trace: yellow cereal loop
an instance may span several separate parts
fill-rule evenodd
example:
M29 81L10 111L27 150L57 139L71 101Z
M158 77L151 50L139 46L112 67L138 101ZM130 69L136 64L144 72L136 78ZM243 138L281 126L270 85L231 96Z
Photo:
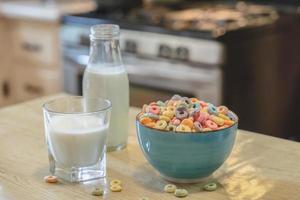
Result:
M221 118L216 116L211 115L210 119L218 125L218 126L222 126L224 123L224 119Z
M165 111L161 114L164 116L169 117L167 118L171 118L176 114L174 112L170 111Z
M177 132L191 132L191 128L185 125L180 124L176 129Z
M170 121L170 118L166 116L162 115L158 117L160 118L158 119L168 122Z
M175 112L175 107L171 106L168 106L167 108L166 106L166 110L171 112Z
M188 191L184 189L176 189L174 193L175 196L178 197L184 197L188 196Z
M209 131L213 130L212 129L207 127L205 128L203 128L203 130L204 132Z
M219 116L219 117L225 120L229 120L231 119L227 116L221 113L217 115Z
M119 185L112 185L111 187L110 185L110 190L113 192L121 192L122 191L122 187Z
M174 193L177 188L176 185L172 184L167 184L166 186L165 184L164 191L164 192L169 193Z
M167 104L167 106L174 106L174 105L176 102L177 101L169 100Z
M121 180L115 179L113 180L111 180L110 183L111 186L116 185L121 185L122 184Z
M138 199L140 200L151 200L147 197L142 197L140 198Z
M164 120L158 120L155 125L154 128L162 130L164 130L167 126L168 125L166 121Z

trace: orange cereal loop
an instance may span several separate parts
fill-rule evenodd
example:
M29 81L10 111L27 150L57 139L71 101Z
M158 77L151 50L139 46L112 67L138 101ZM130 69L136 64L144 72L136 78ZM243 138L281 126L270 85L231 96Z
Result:
M44 177L44 181L48 183L56 183L58 180L56 176L49 175Z
M235 122L231 120L224 120L224 125L228 125L229 126L234 124Z
M156 123L155 122L151 122L144 125L148 126L146 127L154 128L154 127Z
M140 119L141 124L145 125L151 123L152 121L152 119L148 117L144 117Z
M194 118L192 117L187 118L190 119L192 121L194 121Z
M184 119L181 123L181 124L189 127L190 128L194 127L193 126L193 120L189 119Z
M196 98L190 98L190 101L193 103L200 101Z
M225 114L225 116L228 112L228 108L225 106L219 106L217 109L219 113Z

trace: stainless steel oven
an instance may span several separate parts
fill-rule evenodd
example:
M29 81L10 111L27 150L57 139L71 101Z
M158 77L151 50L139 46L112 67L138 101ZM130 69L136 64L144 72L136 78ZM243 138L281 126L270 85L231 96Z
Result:
M123 53L123 61L126 67L129 77L130 85L130 104L133 106L140 106L144 103L159 99L168 99L175 93L187 96L196 96L207 100L217 104L221 103L221 91L222 77L220 64L222 60L222 46L213 41L209 42L205 40L194 39L182 37L148 33L128 30L123 30L121 34L121 38L120 42ZM66 25L62 28L62 33L64 64L64 88L66 92L78 95L82 94L82 79L85 67L88 61L89 48L88 31L88 27L82 27Z
M183 37L165 35L161 34L153 34L127 30L123 30L121 34L121 47L123 51L123 61L128 73L130 84L130 101L132 106L140 106L144 103L159 99L167 99L176 93L187 96L196 96L207 100L217 104L221 103L221 91L222 77L220 65L221 59L222 47L213 42L202 41L198 39L191 39ZM82 79L85 67L88 61L89 48L88 31L88 27L69 26L65 25L62 30L63 47L64 57L64 88L66 92L78 95L82 94ZM183 59L176 59L175 55L171 55L175 52ZM206 51L205 57L202 56L203 51Z

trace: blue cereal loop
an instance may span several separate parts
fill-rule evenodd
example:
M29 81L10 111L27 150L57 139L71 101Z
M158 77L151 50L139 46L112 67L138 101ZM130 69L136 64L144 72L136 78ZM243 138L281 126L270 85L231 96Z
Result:
M208 104L208 109L207 110L209 114L216 115L218 114L217 107L216 107L212 104Z
M180 95L176 94L172 96L174 97L171 98L171 100L175 100L175 101L183 99L182 98Z
M228 111L227 116L228 116L230 120L235 121L237 120L236 116L230 111Z
M199 102L196 102L192 104L192 108L196 110L200 110L201 108L201 106Z

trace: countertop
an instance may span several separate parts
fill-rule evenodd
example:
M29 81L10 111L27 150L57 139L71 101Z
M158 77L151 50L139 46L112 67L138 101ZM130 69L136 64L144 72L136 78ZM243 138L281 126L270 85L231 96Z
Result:
M26 200L41 199L58 200L71 199L84 199L137 200L143 196L147 196L152 200L158 200L177 199L172 195L161 192L166 183L148 163L142 153L137 142L134 123L135 116L139 110L131 107L130 114L130 134L127 148L121 151L109 153L107 159L108 176L106 181L115 178L123 180L123 191L119 193L112 193L107 190L104 197L94 197L90 195L91 190L95 184L101 183L105 180L78 184L71 184L60 180L58 184L48 184L43 181L43 177L49 174L47 150L44 135L43 118L41 106L44 102L65 94L47 97L4 108L0 109L0 199L21 199ZM219 200L255 200L259 199L270 200L300 200L300 143L285 140L250 132L239 130L234 149L229 158L209 179L218 181L221 186L217 191L211 192L200 191L200 184L180 184L179 186L187 189L190 195L184 199Z
M61 16L68 14L75 14L84 13L92 11L96 9L96 3L91 0L74 0L54 3L49 3L33 1L10 1L0 2L0 16L11 18L16 18L29 19L43 21L56 21L60 20Z

